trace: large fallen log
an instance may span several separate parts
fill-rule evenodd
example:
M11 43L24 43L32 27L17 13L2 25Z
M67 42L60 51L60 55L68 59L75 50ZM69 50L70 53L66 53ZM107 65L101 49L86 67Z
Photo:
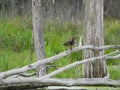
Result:
M81 50L87 49L98 50L103 50L113 48L120 48L120 45L110 45L106 46L99 47L91 46L80 46L76 47L71 50L68 50L60 53L56 55L49 58L43 59L44 60L39 60L29 65L23 67L19 69L20 68L16 69L13 69L5 72L1 72L0 74L0 78L4 78L9 77L9 76L18 74L23 73L29 70L35 69L39 67L41 65L55 61L65 56L71 54L69 53L75 52ZM115 56L114 58L116 58ZM117 58L119 58L118 56ZM105 59L107 59L106 57Z
M40 78L36 77L31 77L29 78L19 78L9 79L11 78L7 79L4 79L3 82L0 82L0 88L9 87L14 87L18 88L25 87L29 88L32 87L39 87L54 86L109 86L116 87L120 87L120 80L114 80L99 78L90 78L74 79L63 79L51 78L43 79L41 80Z

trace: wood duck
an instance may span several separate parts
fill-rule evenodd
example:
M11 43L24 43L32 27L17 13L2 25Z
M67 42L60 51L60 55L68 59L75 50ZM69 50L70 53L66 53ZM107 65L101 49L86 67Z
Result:
M66 46L66 51L68 48L69 47L71 51L73 45L74 45L76 37L73 37L72 40L70 40L64 43L63 45Z

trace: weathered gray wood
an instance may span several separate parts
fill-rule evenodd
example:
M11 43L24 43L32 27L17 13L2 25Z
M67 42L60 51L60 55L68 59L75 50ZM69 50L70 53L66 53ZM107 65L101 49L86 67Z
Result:
M113 56L103 55L105 56L101 56L87 59L81 61L77 61L68 65L64 66L65 67L59 68L59 69L54 71L49 74L43 76L40 78L49 78L62 72L74 67L81 64L85 64L91 62L97 61L100 60L104 60L111 59L120 58L120 55ZM105 78L107 76L106 74Z
M81 50L87 49L91 49L95 50L93 49L98 50L106 49L115 48L120 48L120 45L109 45L107 46L98 47L90 46L80 46L79 48L79 46L72 49L73 50L68 50L60 53L56 55L49 58L44 59L41 61L37 61L29 65L27 65L23 67L18 69L19 68L15 69L9 70L5 72L1 72L0 75L1 78L5 78L12 75L23 73L29 70L35 69L41 65L55 61L65 56L71 54L69 53L75 52ZM118 56L117 58L119 58Z
M85 36L84 45L92 45L100 47L98 46L104 46L104 35L103 31L104 33L103 26L103 0L86 0L85 3L85 21L84 19L85 23L85 33L84 38ZM104 60L99 60L97 61L92 62L85 64L84 63L82 69L83 73L82 71L82 76L85 78L93 78L97 77L98 78L103 77L107 75L107 71L106 64ZM104 54L104 50L99 51L93 50L84 50L83 53L83 59L85 59L99 56L103 56Z
M22 78L8 79L4 79L2 83L0 81L0 88L3 87L12 87L10 86L17 87L21 87L26 85L27 87L28 85L33 87L37 86L41 87L48 86L94 86L92 85L97 86L109 86L120 87L120 80L114 80L99 78L91 78L90 80L90 78L74 79L69 79L71 78L67 79L61 79L53 78L49 79L51 78L46 79L42 79L42 81L40 78L36 77L31 77L33 78ZM27 88L29 88L28 86Z
M35 49L37 60L41 60L40 61L44 58L45 58L44 45L44 37L43 26L42 13L41 0L32 0L32 7L33 21L33 33L34 43ZM46 74L46 69L45 65L43 65L37 68L37 76L41 76Z

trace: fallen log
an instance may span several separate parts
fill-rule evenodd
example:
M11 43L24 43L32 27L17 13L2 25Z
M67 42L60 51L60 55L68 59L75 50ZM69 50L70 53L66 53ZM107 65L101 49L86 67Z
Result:
M83 78L79 79L81 78L72 79L68 78L70 79L63 79L53 78L41 79L37 77L31 77L27 78L15 78L9 79L11 78L7 79L4 79L2 83L0 81L0 88L9 87L14 87L18 88L25 87L29 88L32 87L39 87L54 86L70 86L68 87L73 86L107 86L116 87L120 87L120 80L102 79L104 78Z
M40 78L49 78L62 72L74 67L78 65L87 63L98 60L102 60L111 59L120 58L120 55L113 56L103 55L105 56L101 56L87 59L81 61L77 61L68 65L64 66L65 67L59 68L59 69L54 71L49 74L43 76Z
M4 78L9 77L9 76L18 74L23 73L29 70L35 69L39 67L41 65L55 61L65 56L71 54L69 53L75 52L81 50L87 49L98 50L103 50L113 48L120 48L120 45L110 45L106 46L99 47L91 46L80 46L76 47L71 50L68 50L60 53L56 55L49 58L43 59L44 60L39 60L29 65L25 66L21 68L13 69L5 72L1 72L0 74L0 78ZM115 56L114 58L116 58Z

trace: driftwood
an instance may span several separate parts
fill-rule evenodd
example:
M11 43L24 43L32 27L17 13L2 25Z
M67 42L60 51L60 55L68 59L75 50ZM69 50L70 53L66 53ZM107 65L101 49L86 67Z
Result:
M14 86L27 86L31 85L36 86L38 85L39 86L58 85L72 86L73 85L97 85L101 84L99 85L114 86L120 86L120 81L109 80L104 78L102 79L98 79L98 82L97 80L96 82L97 79L74 79L70 81L69 80L69 79L64 80L60 79L50 79L50 77L51 77L62 72L71 68L77 65L83 64L97 60L101 60L112 59L120 58L120 54L117 52L119 52L118 50L109 54L102 56L86 59L81 61L77 61L68 65L46 75L38 78L39 77L20 77L18 76L22 76L24 72L28 71L29 70L35 69L41 65L55 61L65 56L71 54L69 53L75 52L81 50L87 49L98 50L103 50L113 48L120 48L120 45L110 45L101 47L87 46L80 46L76 47L71 50L68 50L56 55L49 58L44 59L39 61L39 60L29 65L23 67L19 69L15 69L4 72L1 72L0 75L0 87L4 87L9 86L7 87ZM10 77L14 75L17 75L17 77L14 77L12 78Z
M102 60L111 59L120 58L120 55L113 56L103 55L105 56L101 56L87 59L81 61L77 61L68 65L57 70L52 72L51 73L41 77L42 78L49 78L64 71L69 69L78 65L87 63L98 60Z
M22 87L24 86L28 88L33 87L38 87L53 86L102 86L100 85L105 86L120 87L120 81L118 80L119 81L114 80L99 78L90 78L74 79L61 79L53 78L43 79L41 80L40 78L36 77L33 77L29 78L19 78L13 79L15 78L11 79L6 79L2 81L5 83L1 83L0 81L0 87L9 87L13 86L19 88L22 86Z
M56 55L49 58L43 59L44 60L39 60L29 65L23 67L19 69L17 68L18 69L13 69L5 72L1 72L0 74L0 78L5 78L9 76L18 74L23 73L29 70L35 69L39 67L41 65L55 61L67 55L68 55L73 52L77 52L77 51L86 49L99 50L103 50L113 48L117 48L115 49L120 48L120 45L109 45L107 46L98 47L92 46L80 46L76 47L71 50L68 50L60 53ZM116 58L115 56L114 58Z

